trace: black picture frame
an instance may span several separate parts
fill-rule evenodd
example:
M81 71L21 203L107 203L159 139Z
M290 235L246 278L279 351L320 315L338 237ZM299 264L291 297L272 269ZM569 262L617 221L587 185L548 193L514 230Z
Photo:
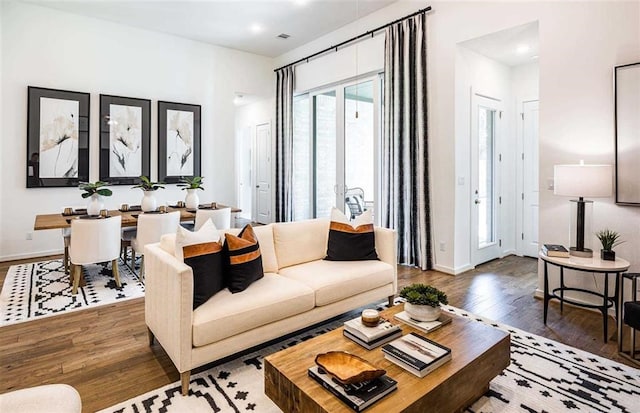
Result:
M76 187L81 181L89 181L90 93L28 86L27 115L26 188L51 187Z
M178 183L182 177L200 176L201 172L201 106L196 104L190 104L162 101L158 101L158 181L166 183ZM185 129L190 137L186 136L181 137L178 128L178 132L168 124L168 120L186 127ZM191 153L187 153L188 145L187 140L191 140ZM193 168L186 168L183 159L190 163ZM192 131L187 127L192 124ZM176 150L169 149L170 146Z
M134 185L139 183L141 174L150 178L151 100L146 99L100 94L100 156L99 179L112 185Z

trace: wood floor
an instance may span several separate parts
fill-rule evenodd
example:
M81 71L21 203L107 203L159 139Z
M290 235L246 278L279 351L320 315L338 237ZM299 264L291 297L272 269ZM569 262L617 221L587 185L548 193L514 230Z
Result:
M68 383L81 393L84 412L93 412L178 380L179 376L169 358L159 345L148 346L144 316L144 298L0 328L0 393L21 388L50 383ZM547 327L542 324L542 301L532 297L537 283L537 263L535 259L510 256L503 259L485 264L472 271L455 277L434 271L423 272L413 268L399 266L398 274L400 287L413 282L429 283L445 291L449 297L450 304L536 334L627 364L626 360L618 356L615 338L615 323L611 322L609 332L611 339L606 345L602 340L602 320L600 314L587 310L565 306L564 315L560 315L558 304L551 304ZM0 262L0 282L4 282L5 275L10 265L27 261Z

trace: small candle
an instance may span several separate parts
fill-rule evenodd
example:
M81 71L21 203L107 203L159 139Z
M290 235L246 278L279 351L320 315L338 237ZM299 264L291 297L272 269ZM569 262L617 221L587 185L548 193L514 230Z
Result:
M380 318L379 313L377 310L371 309L366 309L362 311L362 313L361 318L364 325L372 327L377 326Z

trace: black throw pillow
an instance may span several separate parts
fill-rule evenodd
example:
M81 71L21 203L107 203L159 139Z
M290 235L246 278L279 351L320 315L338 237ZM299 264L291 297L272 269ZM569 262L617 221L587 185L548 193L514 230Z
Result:
M183 247L184 262L192 268L194 288L193 309L195 309L206 301L218 292L225 288L225 283L223 274L224 264L224 259L222 245L218 242L210 242L208 243L196 244Z
M261 254L258 242L252 227L247 224L237 236L226 233L225 236L226 241L224 247L226 262L226 285L232 293L237 293L243 291L252 283L264 277Z
M379 260L375 248L375 241L374 228L373 224L364 224L354 227L346 223L331 221L328 238L327 255L324 260L337 261Z

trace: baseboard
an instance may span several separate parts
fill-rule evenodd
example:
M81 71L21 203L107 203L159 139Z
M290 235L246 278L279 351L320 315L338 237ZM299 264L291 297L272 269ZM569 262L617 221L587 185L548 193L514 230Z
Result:
M474 269L475 267L469 264L460 267L454 268L449 267L436 264L434 266L434 270L448 274L453 275L457 275L470 270Z
M64 250L62 249L57 249L53 250L43 251L18 254L0 256L0 262L4 262L9 261L25 259L38 258L52 255L56 255L63 254Z

